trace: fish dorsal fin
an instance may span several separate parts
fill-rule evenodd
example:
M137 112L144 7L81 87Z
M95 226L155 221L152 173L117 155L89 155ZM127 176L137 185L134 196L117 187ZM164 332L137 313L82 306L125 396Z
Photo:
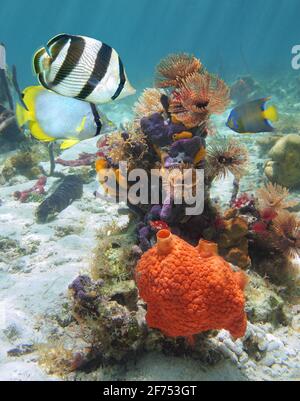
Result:
M46 49L51 58L51 61L54 62L66 44L70 41L72 41L73 35L61 34L59 35L58 35L52 39L47 43Z
M263 112L264 118L270 121L278 121L279 118L277 108L273 105L272 105Z
M61 48L66 44L66 42L72 38L72 35L69 35L65 33L62 33L57 35L48 41L47 46L52 55L52 50L53 52L55 48L58 52L62 49Z
M61 150L65 150L70 148L74 146L80 142L80 140L76 139L69 139L65 140L60 146Z

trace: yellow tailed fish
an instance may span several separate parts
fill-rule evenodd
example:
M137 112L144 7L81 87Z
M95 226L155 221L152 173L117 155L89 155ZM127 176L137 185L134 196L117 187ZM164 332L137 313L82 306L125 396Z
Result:
M65 97L49 91L41 86L32 86L25 89L22 94L24 103L28 110L18 103L16 107L16 115L19 127L22 127L27 124L33 136L38 140L44 142L63 141L60 149L66 149L71 147L84 140L100 135L101 128L105 129L105 126L102 127L105 116L94 106L80 100Z
M268 107L265 103L272 98L268 97L252 101L241 105L233 109L229 117L226 125L232 130L241 134L248 133L273 132L275 128L273 127L272 122L278 121L278 113L276 107L272 105Z

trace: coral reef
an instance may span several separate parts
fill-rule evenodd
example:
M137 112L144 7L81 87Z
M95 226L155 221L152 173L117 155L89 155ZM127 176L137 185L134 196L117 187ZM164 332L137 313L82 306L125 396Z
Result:
M120 283L119 288L108 291L103 289L104 280L100 280L93 282L88 276L79 276L70 286L70 290L74 298L73 315L80 325L82 331L82 335L85 341L90 344L96 357L100 358L104 361L121 361L126 357L135 352L141 347L145 330L145 326L139 322L137 304L137 291L133 281Z
M6 160L6 161L2 168L1 175L5 181L9 181L12 178L17 175L22 175L29 179L34 179L38 178L41 174L41 170L39 164L43 158L43 152L40 151L40 146L36 147L32 147L30 150L20 151Z
M59 371L69 372L92 360L97 364L127 361L142 351L159 350L174 355L190 355L207 363L219 361L222 355L228 356L241 365L251 363L249 356L257 354L256 329L248 322L278 326L287 324L289 318L285 312L284 303L292 293L296 281L292 272L287 270L291 259L299 254L299 220L291 211L295 204L286 188L270 183L259 189L256 194L239 192L245 187L242 180L249 168L248 142L247 147L232 137L207 137L212 133L211 116L225 112L230 102L230 90L224 81L206 71L194 56L181 54L168 56L157 66L156 87L146 89L135 105L133 120L98 141L98 151L95 165L98 179L108 200L127 201L126 214L130 216L130 225L121 229L114 224L104 227L97 235L97 246L92 256L90 271L86 269L69 285L73 324L65 330L78 330L89 351L79 356L65 345L57 350ZM211 186L218 180L231 179L232 174L234 181L231 199L225 207L211 197ZM250 98L258 89L255 82L245 78L243 85L239 82L231 90L231 96L236 100L241 97ZM199 186L205 202L202 210L191 216L187 214L187 207L192 205ZM67 167L86 168L94 161L94 155L81 155L77 161L60 162ZM142 169L144 175L139 182L131 179L122 169L125 161L130 174L134 169ZM40 207L48 216L49 201ZM263 145L270 147L275 141L269 137ZM188 189L181 202L177 202L184 188ZM148 190L146 198L138 197L144 188ZM65 230L55 230L58 237L65 236ZM152 175L156 178L156 184L151 181ZM60 210L50 205L56 213ZM133 188L137 196L132 198ZM158 197L152 199L153 191Z
M104 279L104 288L107 284L109 288L112 284L118 284L121 279L121 281L132 280L134 276L134 270L136 262L136 258L132 252L132 248L136 243L136 230L134 222L131 222L129 226L121 230L114 224L106 226L97 233L98 245L94 252L94 254L91 269L91 275L94 280Z
M229 262L244 269L250 266L251 262L248 251L248 222L240 217L234 217L227 220L225 218L223 221L223 226L218 231L217 238L217 242L220 250L220 254Z
M194 248L179 238L173 235L168 230L162 230L157 234L158 244L143 255L137 267L136 276L137 283L141 297L147 302L147 322L150 327L162 330L166 335L175 337L180 336L189 337L204 331L226 329L236 338L244 336L246 328L246 316L244 310L244 300L243 291L246 281L244 276L240 273L234 273L226 262L217 255L216 244L200 241L198 248Z
M266 163L265 168L265 173L268 179L271 181L287 187L294 187L300 185L300 135L296 134L289 134L280 139L269 152L269 157L272 159Z
M275 327L281 324L286 325L289 321L289 319L285 312L284 304L284 300L280 294L276 286L267 282L260 276L256 273L252 272L249 276L249 282L245 292L246 300L246 308L248 319L253 323L272 323Z
M134 279L134 270L137 258L133 249L136 239L132 224L121 230L113 225L107 226L98 233L99 242L95 251L91 269L91 276L80 276L69 287L73 300L73 316L80 325L84 339L96 353L95 357L100 358L104 361L120 361L131 354L136 352L143 346L146 329L143 319L144 311L138 303L138 294Z

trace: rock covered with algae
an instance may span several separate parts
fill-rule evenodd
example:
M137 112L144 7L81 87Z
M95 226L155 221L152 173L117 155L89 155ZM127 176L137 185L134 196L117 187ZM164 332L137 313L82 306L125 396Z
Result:
M127 356L138 351L142 347L145 328L143 316L144 312L138 301L138 292L133 277L133 269L137 260L131 250L135 243L134 233L131 229L120 231L114 226L109 226L98 234L99 241L94 253L94 258L92 262L91 276L79 276L69 287L73 302L73 315L83 329L83 334L97 351L97 355L101 355L101 359L105 361L121 361Z

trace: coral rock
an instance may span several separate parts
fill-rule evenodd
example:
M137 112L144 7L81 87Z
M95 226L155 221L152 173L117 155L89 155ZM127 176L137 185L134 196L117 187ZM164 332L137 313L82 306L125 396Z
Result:
M288 187L294 187L300 184L300 135L295 134L291 134L284 137L278 141L269 153L271 160L266 163L265 169L265 173L269 180Z
M223 257L229 262L233 264L242 268L245 268L249 266L251 262L248 253L248 239L245 237L248 233L248 223L243 219L239 217L235 217L224 222L225 225L224 228L220 234L217 241L220 248L220 252Z
M147 304L147 322L150 327L159 329L169 337L190 337L198 333L216 329L226 329L236 338L244 336L246 328L246 316L244 311L245 301L242 289L245 283L241 281L240 273L234 273L229 265L224 259L217 255L217 245L201 240L199 246L195 248L176 236L171 234L168 230L162 230L157 234L158 244L142 256L137 268L136 277L140 295Z

